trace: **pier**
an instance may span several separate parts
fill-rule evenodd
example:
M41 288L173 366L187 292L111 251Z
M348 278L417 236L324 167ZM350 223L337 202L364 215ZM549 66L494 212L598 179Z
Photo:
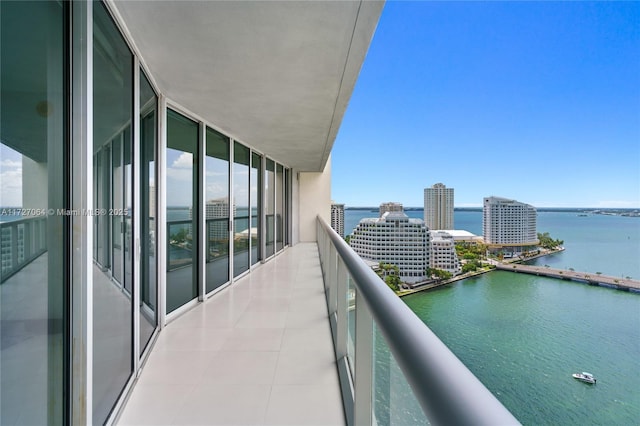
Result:
M595 285L623 290L627 291L640 292L640 281L636 280L586 272L557 269L546 267L534 266L518 264L510 264L496 263L496 269L501 270L535 275L574 281L585 283L591 285Z

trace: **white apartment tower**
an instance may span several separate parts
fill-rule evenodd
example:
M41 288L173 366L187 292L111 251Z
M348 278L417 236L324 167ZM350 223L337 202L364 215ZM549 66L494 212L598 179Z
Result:
M344 204L340 204L332 202L331 207L331 226L340 236L344 238Z
M387 212L404 212L403 206L401 203L391 202L386 202L381 204L380 203L379 211L379 215L381 218L383 214Z
M206 210L205 221L206 226L209 232L209 236L210 240L221 240L229 237L229 227L228 223L230 211L229 198L227 197L208 200L205 205ZM237 213L235 203L232 209L232 217L236 217Z
M450 230L454 229L454 188L447 188L443 183L436 183L430 188L424 188L424 220L429 229L446 230Z
M522 251L524 247L536 245L539 243L537 236L537 213L534 206L509 199L492 196L484 198L483 207L483 234L485 243L491 247L496 248L503 248L514 254Z
M430 266L430 232L422 220L410 218L402 211L386 211L378 218L365 218L361 220L353 232L350 241L351 247L365 260L388 263L395 265L399 268L400 278L403 282L412 283L421 281L426 279L426 271Z
M431 231L430 257L431 267L435 269L445 270L451 273L455 276L461 273L461 266L455 248L455 244L454 237L450 234L444 231Z

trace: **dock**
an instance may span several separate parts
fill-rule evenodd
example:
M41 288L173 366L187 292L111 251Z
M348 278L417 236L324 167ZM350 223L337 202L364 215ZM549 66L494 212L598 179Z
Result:
M595 285L627 291L640 292L640 281L637 280L592 273L558 269L546 267L517 264L512 264L496 263L496 269L501 270L535 275L579 282L591 285Z

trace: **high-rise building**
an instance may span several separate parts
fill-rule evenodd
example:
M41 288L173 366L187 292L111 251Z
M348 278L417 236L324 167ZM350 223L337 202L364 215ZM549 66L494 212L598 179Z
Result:
M424 189L424 220L429 229L438 230L454 230L454 188L447 188L443 183L435 183L432 187Z
M453 274L453 275L457 275L461 273L461 266L455 247L454 236L444 231L435 231L431 230L430 253L430 262L432 268L437 269L444 270Z
M397 209L399 205L401 210L385 211L379 218L365 218L361 220L351 235L350 246L365 260L392 264L398 267L400 278L403 282L414 283L427 279L426 271L430 266L430 234L422 219L409 218L402 210L402 204L390 203ZM381 212L384 207L380 205Z
M209 238L212 240L218 240L228 238L228 219L230 214L229 197L223 197L223 198L208 200L205 205L206 211L206 225L209 231ZM235 217L237 212L235 203L231 212L232 216L230 217Z
M332 202L331 207L331 226L340 236L344 238L344 204L340 204Z
M535 207L515 200L492 196L483 198L483 233L484 241L492 251L499 250L510 255L514 255L523 251L528 247L539 244L537 236L537 213Z
M401 203L391 202L384 202L386 203L381 203L379 207L379 215L381 218L383 214L387 212L404 212L403 206Z

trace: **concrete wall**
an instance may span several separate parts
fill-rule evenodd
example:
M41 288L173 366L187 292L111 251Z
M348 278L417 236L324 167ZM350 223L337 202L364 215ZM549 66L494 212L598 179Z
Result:
M23 155L22 158L22 207L27 208L45 209L49 206L48 193L48 170L46 162L39 163ZM63 181L55 182L55 185L62 185Z
M320 215L330 224L331 196L331 157L326 164L323 172L300 172L298 179L298 214L299 242L305 242L316 241L316 216Z

